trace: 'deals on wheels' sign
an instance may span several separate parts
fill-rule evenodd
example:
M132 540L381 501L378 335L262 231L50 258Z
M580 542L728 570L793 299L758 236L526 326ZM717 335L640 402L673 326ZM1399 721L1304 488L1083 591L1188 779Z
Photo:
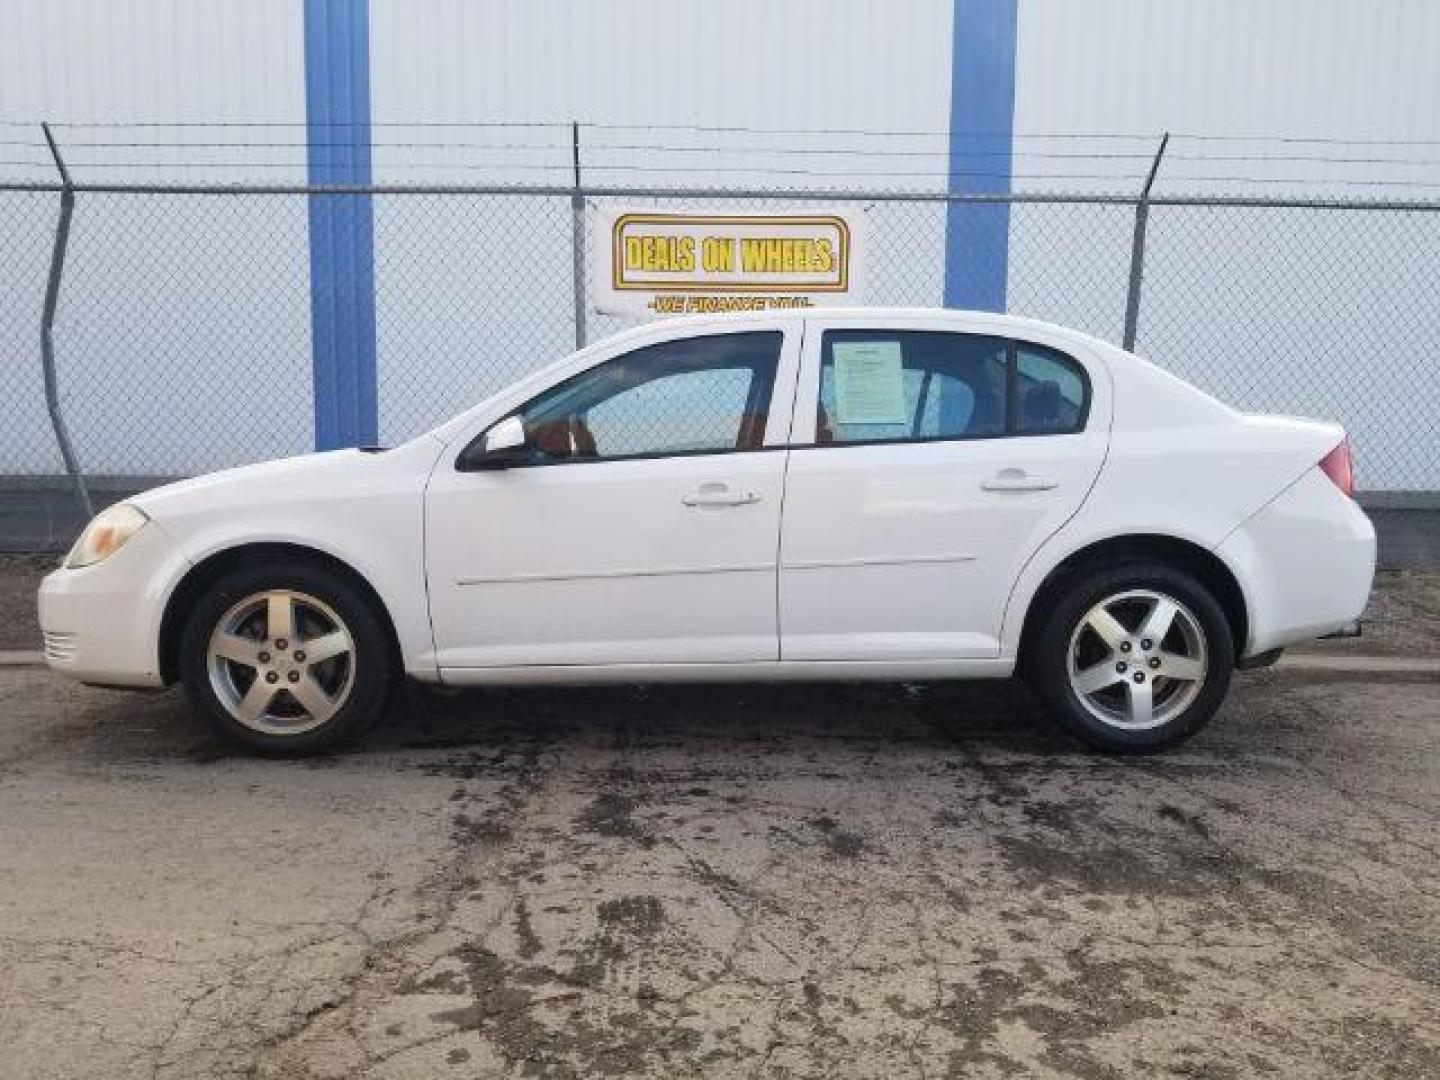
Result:
M769 214L689 214L646 210L602 212L600 242L594 244L597 288L595 307L603 313L622 315L690 314L776 310L858 302L862 277L859 215L830 212L796 212Z

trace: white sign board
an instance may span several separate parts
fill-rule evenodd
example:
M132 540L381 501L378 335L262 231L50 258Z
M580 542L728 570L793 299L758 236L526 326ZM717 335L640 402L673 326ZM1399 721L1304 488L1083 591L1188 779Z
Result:
M596 307L601 313L621 315L654 315L776 310L858 302L863 282L863 215L831 211L764 214L695 214L646 210L607 210L600 215L600 234L592 245L595 261Z
M875 341L871 342L838 342L833 346L837 423L844 425L896 425L906 423L906 414L901 346L899 341Z

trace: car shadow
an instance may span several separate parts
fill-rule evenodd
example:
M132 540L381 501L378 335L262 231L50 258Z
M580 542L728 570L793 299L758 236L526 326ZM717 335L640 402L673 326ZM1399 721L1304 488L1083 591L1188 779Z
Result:
M587 749L769 755L799 750L822 757L829 751L930 755L971 763L1003 762L1008 767L1109 769L1119 759L1090 750L1058 728L1019 680L978 680L936 683L749 683L500 688L437 691L415 687L395 697L379 723L357 741L331 753L298 760L307 767L406 768L446 754L463 754L473 760L519 752L557 754ZM87 690L43 726L41 737L55 757L88 759L95 764L181 760L200 765L266 759L212 735L175 688L158 694ZM1248 678L1205 731L1183 745L1155 755L1123 758L1128 770L1162 775L1197 770L1236 773L1255 766L1258 754L1275 761L1304 760L1319 751L1316 717L1280 692L1285 682L1262 675Z
M566 745L720 747L754 753L773 752L798 743L835 744L901 743L914 747L993 749L1026 756L1081 755L1089 753L1054 727L1024 687L1014 680L946 683L749 683L469 689L438 692L417 687L396 696L380 723L357 742L334 753L307 760L320 763L440 751L498 752L518 745L562 751ZM100 758L180 758L199 763L257 757L210 734L191 711L179 690L154 694L95 692L97 698L82 709L70 711L50 735L75 751L83 748Z
M841 741L980 742L1053 752L1074 746L1051 726L1021 683L999 681L945 684L833 683L647 685L469 690L439 694L424 691L406 715L394 714L364 741L361 751L479 746L519 738L549 742L583 739L626 743L725 739L760 746L798 738Z

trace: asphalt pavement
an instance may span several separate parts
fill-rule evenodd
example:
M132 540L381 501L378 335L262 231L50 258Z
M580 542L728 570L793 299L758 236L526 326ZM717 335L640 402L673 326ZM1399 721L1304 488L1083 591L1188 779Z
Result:
M424 718L394 717L352 753L302 763L237 756L199 730L177 694L138 695L77 688L37 667L0 668L0 1074L8 1078L435 1077L1396 1077L1440 1076L1440 699L1433 678L1248 673L1213 726L1176 752L1121 760L1085 752L1055 733L1016 684L489 691L438 701Z

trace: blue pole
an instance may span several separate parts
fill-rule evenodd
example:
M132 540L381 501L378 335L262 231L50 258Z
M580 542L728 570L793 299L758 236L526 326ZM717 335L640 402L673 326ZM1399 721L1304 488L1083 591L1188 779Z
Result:
M1018 0L954 0L948 191L959 193L1007 193L1011 191ZM1008 204L975 204L951 203L947 205L944 306L1001 312L1005 310L1010 210Z
M310 195L309 204L310 281L315 434L317 450L377 442L378 428L374 292L373 209L370 195ZM308 180L313 185L371 183L368 0L304 0Z

